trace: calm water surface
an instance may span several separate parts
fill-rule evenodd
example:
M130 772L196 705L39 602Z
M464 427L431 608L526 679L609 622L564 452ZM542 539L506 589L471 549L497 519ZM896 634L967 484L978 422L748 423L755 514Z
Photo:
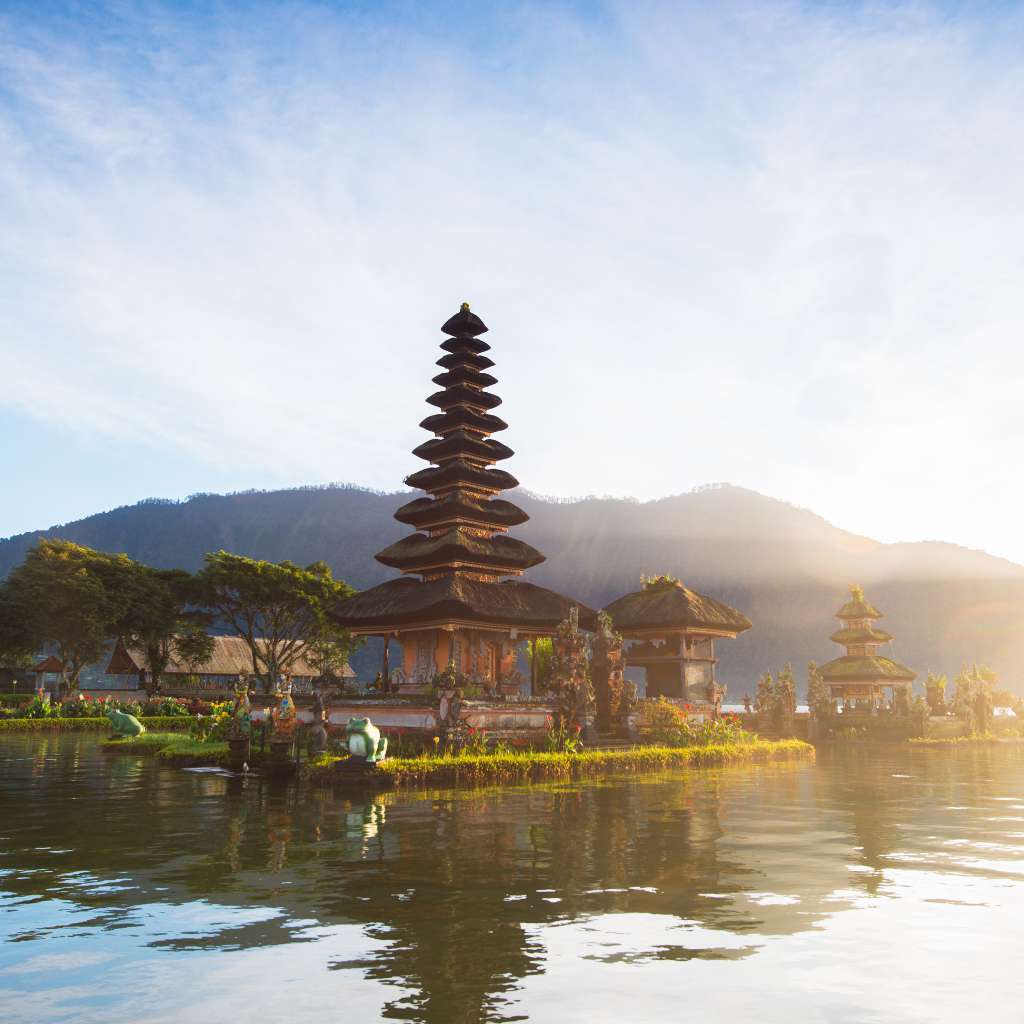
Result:
M817 764L670 773L634 779L493 791L386 795L368 801L156 766L151 760L104 755L88 736L0 739L0 1022L362 1021L630 1021L1013 1022L1024 1020L1024 751L1018 748L821 754Z

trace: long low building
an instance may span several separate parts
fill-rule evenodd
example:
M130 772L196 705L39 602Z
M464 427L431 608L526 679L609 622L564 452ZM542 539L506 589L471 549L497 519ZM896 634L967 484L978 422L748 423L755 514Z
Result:
M243 638L235 636L215 636L213 652L208 660L200 664L188 664L173 655L161 678L161 690L171 693L210 692L231 691L238 676L254 674L252 656L248 644ZM108 676L134 677L135 684L124 689L144 688L145 656L142 648L124 644L119 641L114 648L106 670ZM309 691L320 673L301 653L292 666L290 673L294 690L300 692ZM340 674L343 680L355 679L354 672L347 663ZM265 647L266 641L257 639L257 644Z

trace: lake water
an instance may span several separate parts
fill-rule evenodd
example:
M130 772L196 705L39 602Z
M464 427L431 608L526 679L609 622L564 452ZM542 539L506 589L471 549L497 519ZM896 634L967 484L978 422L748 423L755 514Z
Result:
M159 767L151 760L103 755L92 738L68 735L0 739L0 1022L430 1021L602 1021L999 1022L1024 1020L1024 749L823 751L817 763L685 772L533 788L387 795L368 800Z

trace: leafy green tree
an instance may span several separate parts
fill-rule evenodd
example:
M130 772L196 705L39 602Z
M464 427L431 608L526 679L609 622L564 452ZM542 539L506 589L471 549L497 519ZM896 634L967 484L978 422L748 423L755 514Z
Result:
M937 675L929 670L925 682L925 697L930 713L941 714L945 711L945 695L948 681L946 675Z
M772 713L775 703L775 686L771 672L766 672L758 678L754 706L756 714L761 715Z
M776 703L784 712L795 713L796 707L796 690L795 679L791 664L787 663L777 676L775 689L776 693Z
M314 667L319 677L327 679L339 678L351 655L362 644L362 638L352 638L348 631L333 626L328 622L326 631L318 634L308 641L302 653L308 663Z
M527 659L530 666L531 679L535 680L535 688L537 693L545 693L549 688L552 675L554 654L553 640L549 638L538 638L527 645Z
M205 564L196 577L199 597L204 607L223 625L229 627L246 641L251 655L254 674L261 677L266 693L271 691L279 675L288 673L307 645L331 639L336 643L349 645L349 633L334 625L329 613L334 603L354 592L346 583L334 579L328 565L320 561L303 568L288 561L277 563L256 560L222 551L206 555Z
M20 656L35 653L52 645L61 664L61 691L76 690L83 667L101 658L108 642L117 635L117 626L127 607L128 595L113 584L123 574L131 560L122 555L109 555L63 540L42 539L0 585L0 645L9 655Z
M828 717L833 710L827 687L816 663L812 661L808 665L808 704L811 714L823 719Z
M954 711L977 734L988 732L991 726L993 702L993 693L998 682L998 675L988 666L974 664L969 669L964 665L955 680Z
M190 666L200 666L212 656L216 641L205 631L210 617L195 607L200 595L195 577L185 571L155 569L136 562L121 566L120 577L115 583L129 598L123 617L117 625L118 635L124 644L142 651L147 693L151 696L159 691L161 678L172 658L176 658Z

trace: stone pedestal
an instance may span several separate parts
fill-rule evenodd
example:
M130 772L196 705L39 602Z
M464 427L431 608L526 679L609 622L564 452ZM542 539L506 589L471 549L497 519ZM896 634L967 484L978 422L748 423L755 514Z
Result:
M267 772L274 775L282 775L291 774L296 768L292 757L293 741L289 739L271 739L269 746L270 755L267 764Z
M229 751L229 766L232 771L241 772L245 766L250 762L251 752L251 742L249 737L242 737L228 739Z

